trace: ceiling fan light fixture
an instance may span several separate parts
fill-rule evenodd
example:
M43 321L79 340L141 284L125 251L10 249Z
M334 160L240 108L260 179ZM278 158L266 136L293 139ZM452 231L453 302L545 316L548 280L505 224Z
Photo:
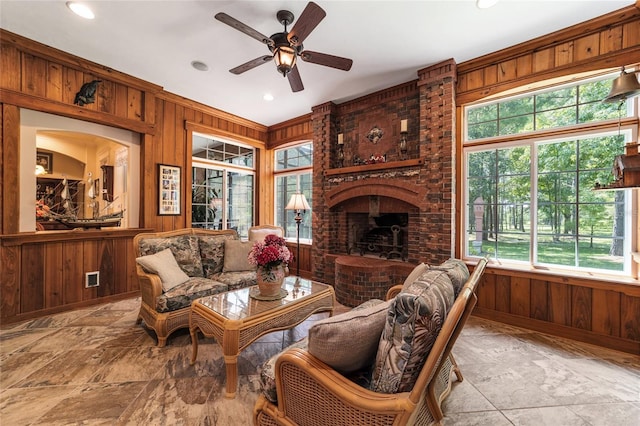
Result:
M295 50L291 46L288 45L284 46L279 46L275 48L273 54L273 58L276 64L278 72L279 72L286 77L287 75L295 65L297 56Z

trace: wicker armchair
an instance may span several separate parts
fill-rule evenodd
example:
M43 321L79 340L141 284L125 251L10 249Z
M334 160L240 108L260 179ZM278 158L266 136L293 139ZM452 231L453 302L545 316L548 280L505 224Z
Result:
M450 391L453 372L459 381L463 379L451 354L451 350L465 323L476 303L475 289L484 272L487 260L481 259L457 297L429 354L414 386L410 392L391 394L376 393L360 386L340 374L304 350L297 348L288 349L279 356L275 367L277 398L277 405L273 404L261 394L254 408L254 424L259 425L296 425L309 426L342 425L418 425L439 424L443 417L441 404ZM399 292L401 286L397 286L389 292L393 296Z

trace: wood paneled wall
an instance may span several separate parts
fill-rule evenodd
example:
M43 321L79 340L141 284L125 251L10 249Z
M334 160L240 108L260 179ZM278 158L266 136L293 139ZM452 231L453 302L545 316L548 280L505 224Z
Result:
M482 317L536 330L558 336L565 337L640 355L640 287L636 284L611 283L584 279L552 276L532 273L491 268L486 270L485 275L478 288L478 302L474 314Z
M234 138L258 147L258 158L269 158L264 154L267 137L267 127L164 91L158 86L24 38L0 29L0 102L2 147L0 153L0 205L2 216L0 227L0 323L9 322L135 294L138 289L133 267L132 237L142 230L164 231L189 226L191 213L190 207L191 127L198 126L202 130ZM140 177L140 229L132 230L79 232L75 231L18 233L19 203L20 107L129 130L140 134L141 152ZM180 166L183 174L181 216L158 216L158 163ZM75 94L83 83L100 79L95 103L81 107L73 104ZM85 272L100 271L100 288L84 289ZM261 199L260 203L269 203L269 199ZM264 167L257 172L264 173Z
M556 276L541 272L509 270L489 265L478 291L478 304L473 314L490 319L633 353L640 354L640 285L637 280L606 281L575 276ZM516 88L560 77L615 68L640 62L640 0L634 5L582 24L466 62L458 64L456 102L458 116L456 134L462 135L462 107L466 104ZM458 211L462 210L461 179L457 179L456 196ZM462 142L458 137L456 170L461 170ZM459 216L456 225L458 236L464 227ZM458 255L462 252L459 241L455 250Z
M462 63L457 66L456 105L461 105L518 87L558 77L591 71L609 69L640 62L640 2L634 6L630 6L581 24Z
M132 239L140 230L129 230L105 231L82 231L78 232L54 231L43 233L25 233L13 235L3 235L0 249L2 269L0 308L3 322L7 320L15 321L49 313L53 313L104 301L136 295L139 289L136 273ZM99 287L85 288L85 273L99 271Z

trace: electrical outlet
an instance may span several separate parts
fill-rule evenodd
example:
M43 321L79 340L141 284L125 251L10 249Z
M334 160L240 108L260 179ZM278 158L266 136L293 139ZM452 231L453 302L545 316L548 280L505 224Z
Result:
M92 272L87 272L85 275L85 286L86 288L97 287L99 286L99 271L96 271Z

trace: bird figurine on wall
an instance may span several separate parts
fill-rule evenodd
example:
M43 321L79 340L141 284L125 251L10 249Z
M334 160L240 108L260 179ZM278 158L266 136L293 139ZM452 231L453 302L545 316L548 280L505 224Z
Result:
M81 88L75 96L74 104L82 106L86 104L93 103L95 102L95 93L97 89L97 84L103 82L100 80L95 80L83 84Z

